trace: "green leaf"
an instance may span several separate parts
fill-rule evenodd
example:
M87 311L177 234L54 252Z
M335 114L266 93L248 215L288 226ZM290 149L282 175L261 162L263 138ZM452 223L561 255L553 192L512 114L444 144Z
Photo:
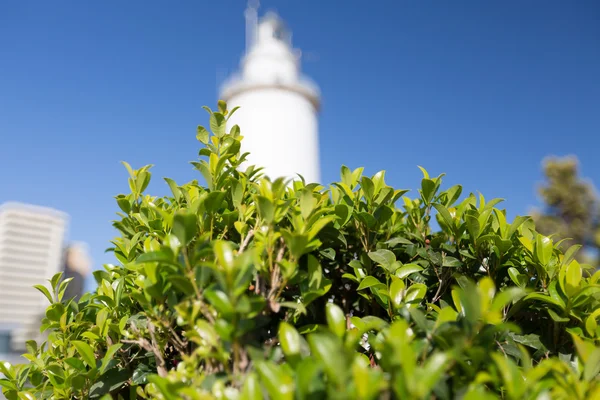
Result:
M279 327L278 337L284 354L286 357L290 357L295 356L300 354L301 346L301 336L293 326L285 322L282 322Z
M445 267L458 267L462 266L462 264L459 260L455 258L450 256L447 256L443 258L443 261L442 266Z
M132 168L129 163L125 162L126 161L121 161L121 162L126 168L128 172L131 179L135 179L136 177L134 170Z
M549 296L543 294L537 293L533 293L528 295L523 299L523 301L532 300L536 300L541 301L547 304L555 306L562 310L564 308L562 304L558 301Z
M349 187L353 186L352 185L352 173L350 169L346 166L342 164L340 176L342 183L343 183Z
M37 354L38 348L37 342L34 340L29 340L27 341L26 342L26 348L28 353L33 355ZM0 371L2 371L2 367L0 365Z
M271 362L260 361L256 363L256 369L261 378L261 381L269 394L271 399L276 400L292 400L294 397L294 386L293 379L279 366L277 366Z
M177 211L173 217L173 221L172 232L179 240L183 245L187 245L192 241L195 236L197 232L197 222L196 215L186 211Z
M175 263L174 259L174 255L172 251L168 247L164 247L160 250L142 254L137 258L136 263L145 263L156 262Z
M523 289L516 287L509 287L496 294L492 302L491 309L493 311L499 311L508 304L518 300L525 296L525 292Z
M338 383L345 382L345 379L349 372L349 370L343 366L345 366L344 354L341 341L336 336L331 333L323 332L325 333L315 333L308 335L308 340L311 352L315 357L323 363L327 376L333 381Z
M341 308L336 305L332 303L326 303L326 317L329 328L336 336L340 338L343 337L346 331L346 318Z
M4 361L0 361L0 373L1 373L5 376L10 379L15 379L15 378L12 365L8 362Z
M199 125L197 128L196 139L200 142L206 145L209 143L209 132L204 127Z
M201 319L198 319L195 324L195 328L194 331L205 341L212 346L216 346L219 341L219 337L214 327L206 321Z
M547 311L551 318L555 321L560 323L565 322L569 322L570 319L567 317L562 317L558 315L555 311L549 308Z
M309 242L310 241L312 241L322 229L332 222L335 221L336 217L334 216L325 216L318 219L314 222L310 228L307 233Z
M406 291L405 302L408 303L410 308L414 308L418 306L418 305L423 299L425 295L428 287L421 283L417 283L410 286Z
M383 249L378 250L373 252L368 253L369 258L382 266L387 270L391 272L391 268L393 264L396 260L396 257L392 251Z
M46 287L42 285L38 284L36 285L33 286L33 287L40 291L48 300L51 304L54 303L53 299L50 293Z
M290 252L294 258L299 259L304 253L306 249L309 242L308 236L303 234L299 234L293 233L285 230L282 231Z
M405 291L405 282L401 279L396 279L391 283L389 293L392 304L395 308L401 307Z
M353 275L348 273L344 273L342 276L342 278L348 279L358 283L360 282L359 278Z
M7 379L0 379L0 387L3 387L7 389L8 390L17 391L18 389L16 385L14 383ZM16 397L12 397L15 399L16 399ZM6 392L3 393L7 394Z
M375 226L377 222L374 217L370 213L364 212L358 212L356 216L358 220L368 227L370 229L371 229Z
M579 263L574 259L567 267L565 276L566 290L568 295L572 295L578 288L580 284L582 277L582 269Z
M506 236L507 239L510 239L518 229L523 223L530 219L529 217L523 216L517 216L514 220L512 224L511 224Z
M441 217L444 222L452 232L454 228L454 220L449 212L446 207L441 204L437 203L434 203L433 206L437 211Z
M261 218L268 224L272 222L274 218L274 206L271 200L264 196L256 196L256 201L258 212Z
M374 194L374 184L372 180L370 178L366 177L362 177L361 182L361 187L365 197L368 203L371 203L373 199Z
M71 342L84 361L91 367L94 368L96 367L96 361L93 350L91 346L85 342L76 340Z
M425 398L430 394L434 387L440 379L449 361L449 357L444 353L435 353L429 357L423 366L417 384L419 398Z
M481 228L478 220L475 216L468 214L470 215L466 215L465 220L467 228L468 231L472 241L474 241L479 237Z
M395 271L395 274L397 277L402 279L416 272L422 271L423 269L424 268L417 264L409 263L411 264L406 264L400 268Z
M533 245L532 241L528 238L524 237L520 237L518 238L521 243L529 252L533 253Z
M222 113L215 112L210 115L210 128L216 137L220 138L225 135L226 124L226 120Z
M168 184L174 197L176 201L179 201L181 197L181 192L177 185L175 181L169 178L164 178L164 179Z
M586 330L591 337L595 337L596 336L597 328L598 325L596 320L600 315L600 307L590 314L586 320L585 324Z
M311 190L304 189L301 193L299 201L302 216L305 220L309 218L316 204L316 201Z
M234 308L228 296L223 292L219 290L207 290L204 294L209 303L213 305L219 312L225 316L233 315L234 311Z
M553 249L553 245L552 240L548 237L538 234L536 238L535 249L535 253L538 260L542 265L547 266L550 261L552 255Z
M211 214L215 214L221 207L226 194L225 192L219 191L211 192L205 197L204 204L207 213Z
M574 245L573 245L565 252L564 257L562 263L565 265L569 265L574 258L577 253L582 246L580 244L576 244Z
M522 274L514 267L510 267L509 269L508 267L508 274L514 284L520 287L525 287L526 283L526 276Z
M228 112L227 119L229 119L239 108L240 110L240 106L236 106ZM238 131L239 129L240 128L236 125L234 125L234 127L238 127ZM238 135L234 135L234 137L236 136ZM239 136L239 131L238 134ZM233 128L232 129L233 131Z
M454 185L446 191L447 196L447 200L445 206L449 207L457 201L461 194L463 189L461 185Z
M260 386L259 381L255 373L250 373L246 376L240 395L240 400L262 400L263 398L262 391Z
M335 213L338 218L339 223L341 227L345 226L350 219L352 215L352 208L349 206L345 204L337 204L335 207Z
M545 349L545 347L541 341L540 336L536 334L520 335L514 334L510 334L510 337L516 342L528 346L537 350L541 349Z
M407 239L402 237L395 237L385 242L385 244L391 247L393 247L399 244L406 245L413 245L414 243Z
M584 372L583 376L586 381L591 382L596 379L597 379L600 374L600 348L595 348L592 352L588 357L585 363Z
M380 286L384 287L386 285L384 285L376 278L372 276L366 276L361 282L357 290L361 290L375 286Z
M107 400L107 396L113 397L108 393L117 391L123 388L126 383L130 378L130 374L126 370L122 370L118 368L111 368L99 378L96 381L89 389L89 399L96 399ZM173 398L166 396L165 399L170 400Z
M226 271L232 271L234 267L235 263L234 255L231 246L228 242L222 240L218 240L213 243L215 255L219 265Z
M421 185L422 197L425 204L427 205L431 204L431 202L434 198L437 185L436 184L433 180L426 178L422 180Z
M194 294L195 290L189 278L183 276L177 275L171 275L167 277L167 280L183 293L188 296Z
M227 103L223 100L218 100L218 107L220 112L224 115L227 113Z
M122 346L121 342L113 345L108 348L105 355L102 360L101 366L99 370L100 374L103 374L106 370L107 367L109 363L113 358L114 355Z
M296 369L296 386L299 400L309 400L314 399L316 394L325 392L325 385L322 379L318 379L321 373L322 366L312 358L304 358L298 365Z

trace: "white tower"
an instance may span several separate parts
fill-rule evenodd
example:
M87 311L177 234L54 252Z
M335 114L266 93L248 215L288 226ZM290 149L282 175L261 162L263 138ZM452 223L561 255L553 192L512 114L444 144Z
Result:
M12 350L21 350L25 348L25 340L38 339L40 323L49 304L47 299L32 286L36 284L48 285L47 280L61 270L63 244L68 222L68 216L61 212L48 208L16 203L5 203L0 208L0 329L5 331L7 326L12 333Z
M317 115L320 105L320 92L316 85L301 75L300 64L300 52L292 47L291 35L280 18L275 13L269 13L258 22L257 8L255 4L246 10L246 52L241 63L241 73L228 80L223 87L220 98L226 101L230 109L239 105L241 108L229 119L229 128L236 124L240 126L243 138L242 152L249 152L248 164L264 168L263 173L273 179L280 177L297 178L297 174L303 176L307 183L320 183L320 171Z

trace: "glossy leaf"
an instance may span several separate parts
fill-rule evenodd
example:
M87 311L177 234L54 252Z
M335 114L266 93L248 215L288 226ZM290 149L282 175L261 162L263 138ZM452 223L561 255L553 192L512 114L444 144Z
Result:
M385 268L385 269L390 270L392 265L396 260L394 253L388 250L382 249L376 251L368 253L368 256L375 262L379 264Z
M335 333L338 337L342 338L346 330L346 317L344 313L341 308L336 305L332 303L326 303L326 317L328 325L330 330Z
M81 341L72 341L71 343L73 344L82 358L90 367L95 368L96 366L96 361L93 350L91 346L85 342Z
M378 286L383 284L376 278L372 276L366 276L361 282L357 290L361 290L375 286Z

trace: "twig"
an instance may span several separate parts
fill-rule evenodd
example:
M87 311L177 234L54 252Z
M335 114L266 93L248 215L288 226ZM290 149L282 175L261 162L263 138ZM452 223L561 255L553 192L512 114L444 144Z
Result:
M154 330L154 326L152 323L148 323L148 330L149 330L152 342L150 342L146 339L142 338L135 340L122 340L123 344L124 343L136 344L145 350L154 354L157 366L157 371L160 377L166 377L167 375L166 363L159 348L155 337ZM132 323L131 330L135 333L140 333L136 326Z
M182 340L176 332L171 326L167 327L172 336L172 338L171 342L180 354L185 354L186 352L187 343Z
M275 265L271 274L271 287L268 296L267 296L271 310L275 312L279 312L280 306L276 301L276 297L278 297L279 289L281 285L280 278L281 280L281 273L280 264L282 260L285 253L286 248L283 239L281 240L282 244L275 259Z
M239 249L238 252L239 253L243 252L249 243L251 239L254 235L254 229L251 229L246 236Z
M496 339L496 343L500 348L505 357L508 358L508 357L500 342L499 343Z
M436 303L441 297L441 291L444 281L440 279L439 281L439 285L437 290L432 301L432 303Z
M436 267L434 265L434 271L438 279L439 283L438 288L432 300L432 303L434 303L438 301L441 296L441 290L444 282L442 278L440 276Z
M158 342L155 336L155 328L152 323L148 323L148 328L151 338L153 351L157 360L157 371L161 377L165 377L167 375L166 364L161 352L158 346Z

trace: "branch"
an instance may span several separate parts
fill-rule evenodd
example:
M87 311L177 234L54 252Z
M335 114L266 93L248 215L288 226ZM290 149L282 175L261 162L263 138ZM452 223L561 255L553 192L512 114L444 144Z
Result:
M280 264L284 256L286 247L282 239L282 245L279 250L275 261L275 265L272 272L271 279L271 288L268 295L269 305L272 311L277 312L279 311L280 307L277 303L275 298L281 283L280 280L281 276L280 269Z
M185 354L186 352L187 342L183 341L172 327L170 325L166 328L168 328L169 332L172 336L172 338L171 342L180 354Z
M155 337L154 330L154 325L149 322L148 325L148 330L149 330L152 342L150 342L146 339L142 338L135 340L122 340L123 344L124 343L136 344L145 350L154 354L157 365L157 371L160 377L166 377L167 373L166 364L161 352L159 348ZM135 333L139 333L139 331L135 325L136 324L131 324L131 330Z
M240 247L238 251L238 253L242 253L245 249L249 243L251 239L254 235L254 229L251 229L246 236Z
M155 335L155 328L153 324L149 322L148 325L148 329L151 337L153 353L155 354L157 365L157 371L160 377L165 377L167 374L166 364L158 345Z

